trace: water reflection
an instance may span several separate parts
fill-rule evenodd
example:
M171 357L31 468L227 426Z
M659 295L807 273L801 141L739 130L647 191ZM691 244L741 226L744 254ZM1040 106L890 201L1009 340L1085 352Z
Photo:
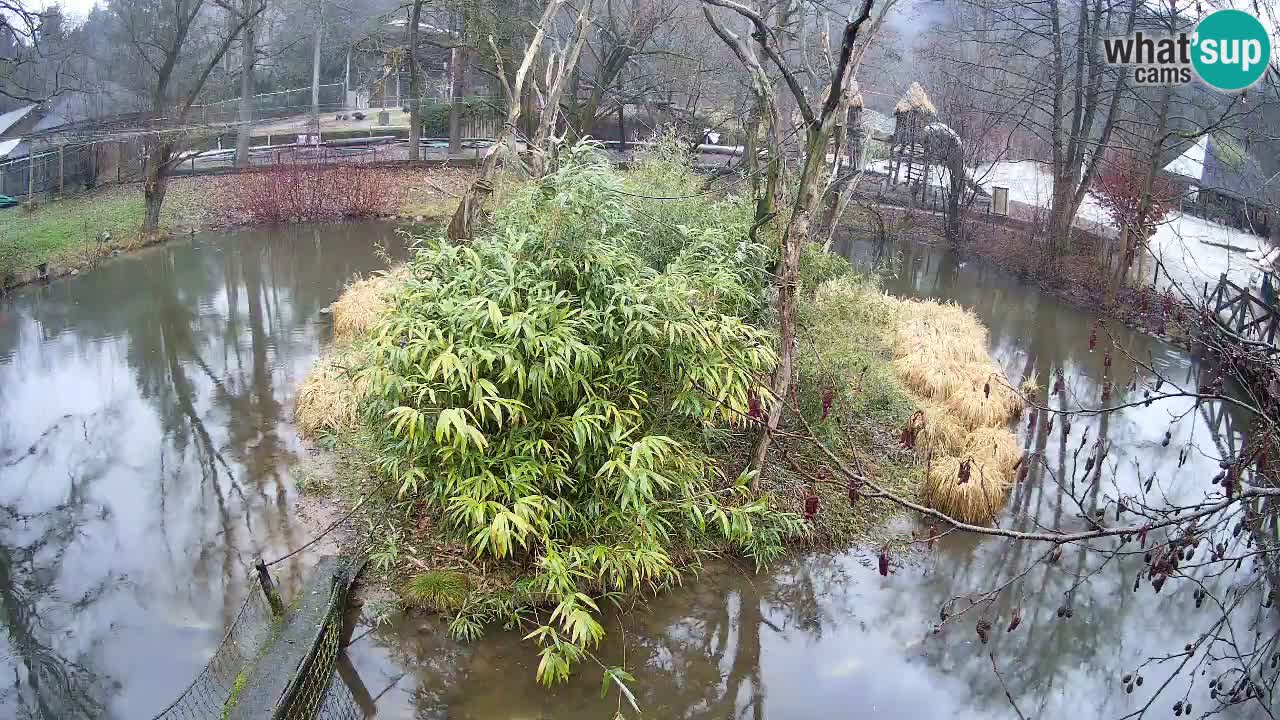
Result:
M990 538L947 537L931 552L882 579L867 551L806 555L759 575L728 565L712 567L686 586L610 617L601 662L624 665L637 677L633 688L646 717L704 719L854 717L910 718L1014 718L1005 689L1026 718L1120 717L1140 708L1165 675L1150 667L1147 686L1130 695L1123 692L1118 678L1152 655L1176 652L1215 618L1196 610L1189 593L1131 592L1140 557L1106 560L1069 546L1053 565L1036 565L1048 548ZM896 255L899 272L885 284L895 294L951 299L975 310L990 330L990 351L1015 383L1030 377L1047 389L1061 369L1066 393L1054 403L1074 406L1101 403L1104 382L1113 382L1113 403L1140 398L1147 365L1182 381L1194 382L1202 363L1177 348L1121 326L1108 326L1093 353L1088 346L1094 316L1065 306L1015 279L975 264L960 263L940 249L911 245L881 247L847 238L841 250L862 264ZM1023 529L1085 526L1084 518L1123 493L1135 493L1154 475L1153 490L1175 498L1201 494L1226 446L1241 441L1233 427L1245 426L1227 410L1172 399L1106 416L1018 422L1019 441L1046 461L1013 490L1003 524ZM379 628L365 628L352 648L354 663L375 688L379 718L604 718L625 707L616 692L601 700L598 672L586 668L564 686L548 691L534 682L536 655L516 634L495 629L474 645L458 646L438 620L410 617ZM1131 358L1117 352L1108 371L1101 351L1112 335ZM995 625L990 644L981 644L974 627L984 617ZM1007 588L998 601L960 612L994 588ZM1201 681L1187 695L1197 708L1210 708ZM944 604L956 615L940 633L932 632ZM1086 458L1102 442L1106 458L1086 472ZM1060 487L1085 482L1079 505ZM1004 632L1016 607L1023 614L1020 630ZM1194 677L1173 681L1178 698ZM1232 425L1205 420L1225 412Z
M290 421L293 391L329 335L319 313L350 275L382 266L375 245L403 252L389 226L295 228L224 236L202 235L109 263L93 273L18 292L0 302L0 609L5 638L0 650L0 716L26 718L150 717L184 688L205 661L245 591L244 568L255 552L273 556L300 544L308 536L291 511L289 468L301 449ZM284 568L285 592L292 591L310 558L302 553Z

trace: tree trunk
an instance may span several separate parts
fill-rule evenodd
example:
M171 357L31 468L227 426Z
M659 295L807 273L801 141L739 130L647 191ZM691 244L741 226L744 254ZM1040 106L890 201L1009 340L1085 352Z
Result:
M467 55L465 48L456 47L451 50L451 96L448 117L449 151L450 155L460 154L461 150L461 112L462 101L465 90Z
M148 141L148 151L144 172L144 218L141 231L144 238L155 239L160 234L160 214L167 190L167 184L170 167L169 162L173 152L173 146L171 142L152 139Z
M255 71L256 63L256 39L253 21L245 25L243 33L241 51L241 71L239 117L240 126L237 131L235 165L241 168L248 167L250 163L249 152L255 103L256 81ZM247 14L252 12L252 0L243 0L242 9Z
M318 134L320 126L319 113L321 42L322 42L322 6L317 3L315 30L313 44L312 83L311 102L312 130Z
M420 83L416 54L421 18L422 0L414 0L408 27L408 64L410 76L410 91L409 128L408 139L409 147L408 160L417 161L421 158L420 131L421 81Z
M825 151L830 131L830 123L809 130L806 144L805 159L798 185L791 218L783 239L777 276L777 308L779 319L779 363L773 374L767 421L757 444L751 467L758 470L763 466L773 435L777 431L786 400L792 386L796 338L795 323L795 303L799 288L799 270L802 250L810 235L811 210L815 202L822 166L825 162Z

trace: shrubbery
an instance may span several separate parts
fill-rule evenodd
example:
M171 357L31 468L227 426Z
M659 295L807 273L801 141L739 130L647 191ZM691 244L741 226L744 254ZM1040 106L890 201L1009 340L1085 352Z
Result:
M397 195L391 191L391 178L386 170L356 163L330 164L300 162L273 166L241 174L229 188L229 205L244 222L274 224L291 222L326 221L375 217L395 211Z
M659 590L677 581L685 558L704 550L733 549L763 564L779 555L786 539L805 532L798 515L772 510L767 497L751 497L748 476L728 477L709 451L709 439L743 423L744 414L776 362L770 335L742 320L759 309L761 276L770 252L748 241L741 203L708 201L656 211L631 193L590 145L573 148L557 174L508 196L485 233L466 246L427 239L408 266L409 279L393 293L393 309L368 335L360 350L369 361L359 376L370 388L364 407L380 475L392 481L414 508L463 538L476 556L517 566L520 579L511 586L466 600L452 626L457 635L473 636L494 619L523 624L541 648L540 679L558 681L605 633L597 619L600 599ZM689 195L698 192L680 157L661 158L676 181L654 190ZM419 579L438 606L444 583ZM546 615L527 608L551 607Z

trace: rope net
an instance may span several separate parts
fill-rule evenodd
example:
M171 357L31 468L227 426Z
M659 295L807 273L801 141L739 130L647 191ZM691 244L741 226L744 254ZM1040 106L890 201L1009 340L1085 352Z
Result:
M318 718L325 720L345 718L343 714L326 715L321 712L329 704L330 686L346 688L342 683L331 683L341 649L344 601L347 587L336 583L331 591L328 612L314 647L293 678L273 716L273 720L314 720ZM333 703L335 712L339 711L339 702L336 698Z
M242 672L249 669L270 638L272 623L271 611L261 592L251 590L247 595L227 632L208 663L191 684L170 706L156 716L153 720L218 720L224 717L224 709Z
M249 591L226 634L206 666L185 691L153 720L226 720L249 674L260 661L269 662L270 645L277 622L262 592L255 589ZM339 678L333 681L342 646L343 612L346 588L335 586L331 592L328 612L313 648L291 679L284 694L272 715L272 720L361 720L365 717L348 686Z

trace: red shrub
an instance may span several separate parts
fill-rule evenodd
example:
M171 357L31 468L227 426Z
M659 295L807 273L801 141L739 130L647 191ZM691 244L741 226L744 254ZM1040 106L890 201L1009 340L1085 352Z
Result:
M255 223L278 223L316 221L330 221L381 216L394 211L397 193L393 191L393 177L384 169L358 164L289 163L237 175L228 185L229 204L243 221Z
M1143 194L1143 181L1149 169L1149 164L1127 153L1114 156L1104 163L1093 189L1094 193L1116 227L1122 229L1128 228L1140 238L1145 239L1154 234L1156 228L1173 208L1178 196L1177 186L1168 178L1157 174L1152 183L1149 206L1145 217L1139 217Z

